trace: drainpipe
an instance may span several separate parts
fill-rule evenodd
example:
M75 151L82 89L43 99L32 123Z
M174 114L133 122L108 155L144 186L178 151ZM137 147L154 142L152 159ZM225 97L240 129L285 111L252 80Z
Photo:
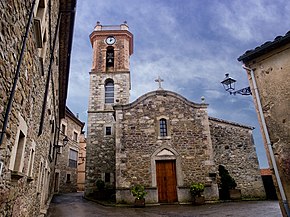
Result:
M250 68L244 65L242 66L245 70L250 71L250 75L252 80L257 103L260 117L262 125L266 139L267 144L270 155L270 157L273 168L276 178L278 185L284 208L288 217L290 217L290 212L286 196L282 184L279 174L276 162L273 151L269 135L265 120L263 113L260 99L256 82L254 75L253 69Z
M0 136L0 146L2 145L6 131L6 130L8 123L9 116L11 109L14 96L17 84L20 74L20 69L22 62L26 45L26 41L28 37L28 35L30 28L33 16L33 13L35 5L36 0L34 0L32 3L28 21L26 27L26 29L25 34L23 38L21 50L19 58L17 64L17 66L14 78L12 89L10 93L10 94L7 106L3 123L2 130Z
M43 129L45 112L46 108L48 95L50 79L51 77L52 66L54 61L54 53L56 45L57 38L59 30L60 20L61 22L61 17L62 13L59 13L58 16L57 20L57 24L55 30L54 36L52 49L50 51L50 59L47 76L45 88L44 97L42 108L40 124L39 125L39 130L38 135L39 137L42 133Z
M52 68L52 65L54 61L54 57L53 54L55 49L57 38L59 31L60 22L62 18L62 15L66 13L71 13L72 15L71 14L72 30L73 28L75 16L75 6L73 9L69 10L63 10L59 11L55 33L53 41L52 49L50 52L50 60L47 77L45 89L44 98L42 107L41 118L39 126L39 130L38 135L39 137L41 135L43 131L44 119L47 102L49 87L50 80ZM73 33L70 34L69 43L69 48L67 61L69 66L70 60L70 56L72 44Z

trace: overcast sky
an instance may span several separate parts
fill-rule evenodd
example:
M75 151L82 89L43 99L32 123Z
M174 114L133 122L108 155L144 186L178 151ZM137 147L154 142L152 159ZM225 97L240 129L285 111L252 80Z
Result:
M267 41L272 41L277 35L285 35L290 29L290 1L284 0L167 0L79 0L77 6L71 64L71 68L67 104L74 113L78 113L81 120L87 122L87 113L89 89L89 74L92 64L92 48L88 37L99 20L102 25L119 25L127 20L130 32L134 34L134 51L130 61L131 80L132 84L131 95L131 102L147 92L158 89L158 85L154 80L159 76L164 79L163 88L180 94L194 102L200 103L203 95L209 105L208 112L210 116L255 127L254 136L260 167L264 168L268 166L256 113L251 96L231 95L225 92L220 82L224 79L224 74L228 73L238 81L236 85L237 89L249 86L246 74L237 58L249 49L253 49Z

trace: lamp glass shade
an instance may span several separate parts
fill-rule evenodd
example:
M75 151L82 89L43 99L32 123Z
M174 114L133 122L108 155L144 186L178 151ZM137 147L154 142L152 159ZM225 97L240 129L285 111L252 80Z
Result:
M65 146L68 142L69 141L67 136L65 136L63 140L63 146Z
M226 91L230 91L235 90L235 84L236 80L230 77L229 78L229 74L224 75L226 76L224 80L222 81L221 82L223 86Z

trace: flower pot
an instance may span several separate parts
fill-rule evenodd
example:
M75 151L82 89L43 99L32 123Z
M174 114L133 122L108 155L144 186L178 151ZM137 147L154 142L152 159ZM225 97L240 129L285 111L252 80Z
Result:
M205 204L205 200L204 196L196 196L193 200L193 205L201 205Z
M135 199L135 201L134 206L137 207L145 207L145 198L141 199Z
M240 200L241 198L241 190L239 189L230 189L229 192L229 196L231 200Z

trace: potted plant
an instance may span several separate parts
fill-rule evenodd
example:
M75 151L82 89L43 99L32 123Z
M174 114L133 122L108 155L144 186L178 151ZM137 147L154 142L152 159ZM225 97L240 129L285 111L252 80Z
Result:
M233 199L233 200L242 198L241 197L241 191L238 189L236 189L237 185L235 181L230 175L227 169L225 169L225 167L221 165L219 165L219 170L220 182L219 187L220 185L220 198L223 199Z
M143 185L136 185L132 187L131 190L132 195L135 197L135 207L145 207L145 197L147 194Z
M105 182L103 180L99 179L96 182L96 187L97 187L94 191L94 196L93 194L94 199L101 200L105 199L104 198L105 192Z
M202 183L192 183L190 186L190 192L193 199L193 204L197 205L204 204L205 202L204 196L202 194L204 190L205 187L204 186Z
M105 188L105 182L103 180L99 179L96 181L96 184L98 191L103 191Z

